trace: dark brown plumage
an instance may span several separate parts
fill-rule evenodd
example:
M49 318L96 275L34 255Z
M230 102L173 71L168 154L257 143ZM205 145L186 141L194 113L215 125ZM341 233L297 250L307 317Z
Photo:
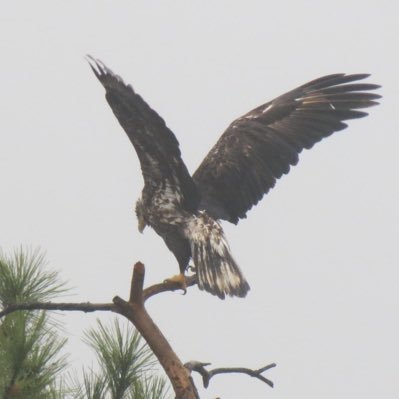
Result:
M337 131L344 129L348 125L343 121L363 117L368 113L357 110L375 105L380 95L368 92L381 86L368 83L350 83L367 78L369 74L356 74L352 75L334 74L314 80L254 109L236 120L229 126L192 176L202 196L201 207L207 210L210 215L217 219L224 219L236 224L240 218L245 218L247 211L261 199L275 184L277 179L289 172L291 165L296 165L299 159L298 155L304 149L310 149L315 143Z
M114 113L135 148L140 161L145 184L136 208L140 232L147 225L151 226L163 239L178 261L180 272L184 273L192 257L198 275L198 287L222 298L226 295L244 297L249 290L249 286L232 256L218 220L223 219L236 224L274 185L277 180L298 162L298 155L304 148L308 149L323 138L346 127L346 120L364 117L367 113L359 110L376 104L380 95L371 92L380 86L368 83L357 83L370 75L364 74L335 74L316 79L256 108L233 122L210 151L191 178L181 157L178 142L161 117L145 103L143 99L102 63L89 57L90 64L95 74L106 90L106 98Z

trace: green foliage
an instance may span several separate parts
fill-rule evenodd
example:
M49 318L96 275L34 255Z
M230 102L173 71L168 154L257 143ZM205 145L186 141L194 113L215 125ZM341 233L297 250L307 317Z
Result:
M83 373L83 384L80 388L78 398L101 399L105 398L120 399L162 399L167 397L168 387L165 379L155 375L155 367L157 362L149 347L143 342L139 333L128 324L123 328L116 317L111 326L106 326L98 319L96 328L90 329L86 334L86 342L92 347L96 354L101 372L97 373L92 371Z
M67 340L58 337L56 329L49 322L49 318L45 312L34 312L20 311L8 315L0 320L0 398L21 398L40 399L57 398L50 392L55 383L57 375L63 370L66 364L66 358L58 355ZM26 254L20 249L11 258L0 254L0 301L3 306L14 303L44 300L50 298L64 290L63 285L58 282L57 274L45 272L43 268L43 257L38 251Z
M130 390L127 397L129 399L163 399L168 397L168 387L167 383L165 379L161 377L153 375L151 374L149 378L144 376L139 380L136 380Z
M99 366L99 371L83 371L81 380L76 379L69 385L65 383L66 357L59 355L67 340L60 337L57 332L57 324L44 311L16 311L0 319L0 399L7 399L165 399L169 389L165 379L156 375L156 359L137 331L127 323L123 329L116 318L110 327L98 321L97 326L86 333L85 340L95 351ZM0 252L0 308L11 304L48 301L66 291L65 286L60 280L57 273L44 270L44 256L38 251L25 251L20 249L11 256L7 256Z
M45 263L44 254L38 251L24 250L21 248L15 251L13 255L8 256L0 251L0 303L2 307L12 304L23 302L28 302L47 301L66 291L65 284L60 281L58 273L54 271L48 271L44 270Z
M47 317L43 311L35 318L28 312L17 312L5 317L0 326L0 370L0 391L5 397L22 398L47 398L47 391L49 386L54 383L57 375L66 365L66 358L57 356L67 340L59 338L54 328L48 328Z
M74 382L75 389L73 389L74 393L70 398L77 399L101 399L106 398L107 388L107 380L105 375L97 374L93 371L87 372L83 370L83 382L76 378Z

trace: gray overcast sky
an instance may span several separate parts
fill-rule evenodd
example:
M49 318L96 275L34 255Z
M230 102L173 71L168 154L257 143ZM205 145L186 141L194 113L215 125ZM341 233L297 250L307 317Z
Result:
M149 310L184 362L193 359L212 362L216 366L259 366L276 361L279 366L267 375L277 384L274 390L245 376L216 377L201 398L321 398L399 398L398 257L397 253L399 188L397 152L398 40L397 6L391 1L212 1L175 1L161 2L117 1L16 1L3 3L0 19L1 72L0 77L0 177L1 181L0 244L6 250L25 244L45 248L50 263L75 287L73 300L108 301L116 294L127 296L132 264L139 259L147 265L147 283L157 282L177 272L177 263L160 238L148 229L140 236L132 206L142 189L142 178L135 153L106 103L103 90L83 58L87 52L100 59L132 85L166 121L180 141L184 159L192 172L231 120L286 91L321 75L338 72L371 72L370 82L382 84L382 105L371 109L368 118L351 122L350 127L303 153L299 164L238 226L224 225L233 253L253 288L246 299L221 301L194 288L184 297L176 293L160 295L148 304ZM80 340L80 333L97 317L109 320L110 314L66 314L62 317L70 337L71 365L90 365L93 357Z

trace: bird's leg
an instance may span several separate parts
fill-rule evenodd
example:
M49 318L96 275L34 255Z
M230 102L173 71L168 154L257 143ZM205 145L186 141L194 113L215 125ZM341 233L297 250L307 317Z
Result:
M178 288L183 290L183 295L185 295L187 291L186 279L184 274L182 273L179 274L165 280L164 283L174 283L178 285L179 286Z

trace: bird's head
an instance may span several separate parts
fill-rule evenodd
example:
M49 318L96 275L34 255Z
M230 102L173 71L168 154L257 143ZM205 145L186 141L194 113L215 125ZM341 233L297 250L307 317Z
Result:
M145 218L144 213L144 205L142 200L140 197L136 203L135 209L137 220L138 218L138 229L140 233L144 233L143 232L145 228L148 224Z

